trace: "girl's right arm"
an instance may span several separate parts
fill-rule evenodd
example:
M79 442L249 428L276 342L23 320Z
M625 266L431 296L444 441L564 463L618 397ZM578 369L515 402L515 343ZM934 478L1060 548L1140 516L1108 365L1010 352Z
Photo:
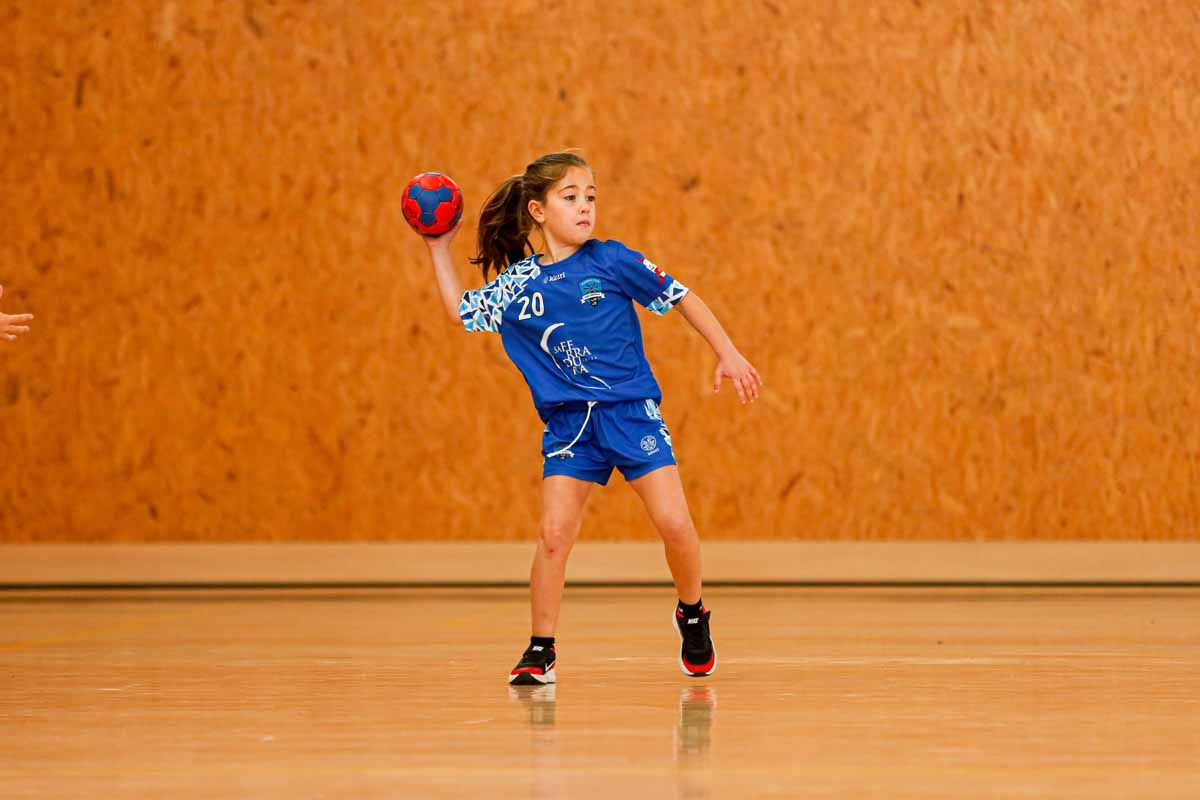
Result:
M442 236L423 238L429 250L443 304L452 320L456 323L461 324L459 309L464 293L463 285L450 252L450 244L461 226L461 222Z

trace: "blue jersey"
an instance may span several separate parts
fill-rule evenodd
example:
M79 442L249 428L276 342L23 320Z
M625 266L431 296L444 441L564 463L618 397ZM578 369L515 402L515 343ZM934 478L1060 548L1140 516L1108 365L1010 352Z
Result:
M589 240L567 259L543 267L536 254L514 264L483 288L465 292L458 311L468 331L500 332L506 352L525 378L540 416L546 421L557 404L590 401L601 403L650 399L661 402L661 390L645 357L640 325L632 304L634 300L661 316L684 297L689 290L640 254L615 241Z

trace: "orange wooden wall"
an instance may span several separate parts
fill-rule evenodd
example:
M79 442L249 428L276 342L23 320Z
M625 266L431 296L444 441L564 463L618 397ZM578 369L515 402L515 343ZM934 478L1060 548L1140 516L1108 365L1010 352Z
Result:
M578 145L595 165L601 192L600 235L637 246L703 296L767 380L767 395L751 409L708 392L714 357L678 314L645 323L690 498L704 536L722 538L1195 538L1200 532L1200 439L1196 393L1200 307L1200 18L1192 2L622 2L229 2L0 2L0 311L36 313L33 331L17 343L0 342L0 536L9 541L525 538L537 530L540 421L497 339L460 333L442 316L423 246L401 221L397 192L411 174L432 168L453 174L467 192L467 229L458 241L464 276L478 205L498 182L544 151ZM651 537L635 498L619 481L591 502L585 537Z

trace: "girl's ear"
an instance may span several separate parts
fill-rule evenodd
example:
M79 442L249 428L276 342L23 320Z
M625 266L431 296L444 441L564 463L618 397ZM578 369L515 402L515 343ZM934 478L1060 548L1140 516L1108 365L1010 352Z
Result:
M545 216L542 204L536 200L532 199L528 202L528 211L530 215L538 225L543 224Z

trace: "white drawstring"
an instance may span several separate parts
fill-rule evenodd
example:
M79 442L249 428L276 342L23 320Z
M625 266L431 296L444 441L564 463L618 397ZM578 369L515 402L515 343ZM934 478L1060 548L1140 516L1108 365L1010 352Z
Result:
M570 448L580 439L590 419L590 415L593 407L597 401L587 401L587 412L583 424L574 439L566 446L546 455L545 458L549 459L556 456L565 454L572 457L575 455L570 452Z

